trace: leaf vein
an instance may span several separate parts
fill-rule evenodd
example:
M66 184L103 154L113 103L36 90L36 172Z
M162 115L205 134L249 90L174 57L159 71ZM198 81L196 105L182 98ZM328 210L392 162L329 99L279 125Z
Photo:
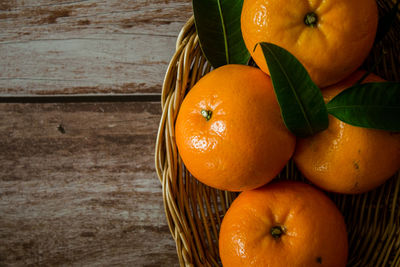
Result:
M223 33L224 41L225 50L226 64L228 64L230 63L229 54L228 40L227 39L226 26L224 21L223 12L222 14L221 0L217 0L218 8L220 16Z

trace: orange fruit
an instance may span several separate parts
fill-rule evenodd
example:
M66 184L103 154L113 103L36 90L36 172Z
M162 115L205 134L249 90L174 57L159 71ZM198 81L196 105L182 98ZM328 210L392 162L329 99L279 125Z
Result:
M254 60L264 72L269 73L266 62L260 47L253 51L256 44L260 42L270 42L282 47L292 53L306 68L314 82L321 87L333 84L348 76L359 67L367 56L373 44L376 33L378 20L378 12L375 0L326 0L322 1L300 0L283 1L279 0L244 0L241 18L241 28L244 41Z
M271 183L263 187L241 193L228 210L222 222L219 237L219 250L222 263L224 267L239 267L243 266L272 267L302 267L323 266L340 267L346 265L348 250L346 226L342 215L333 202L320 191L309 185L300 182L286 181Z
M183 101L178 114L175 127L176 142L179 153L185 165L192 175L205 184L218 189L233 191L241 191L256 188L270 181L281 171L293 154L295 145L295 138L286 128L281 117L280 111L269 76L257 68L241 65L226 65L212 71L199 80L189 92Z
M357 127L344 123L329 114L329 125L328 129L311 137L303 139L298 139L295 154L293 158L298 168L306 178L316 185L326 190L342 193L354 194L368 191L382 184L396 172L400 167L400 135L386 131ZM361 78L364 73L358 71L340 83L321 90L326 103L344 89L349 87L354 84ZM363 82L379 82L384 80L375 75L370 74Z

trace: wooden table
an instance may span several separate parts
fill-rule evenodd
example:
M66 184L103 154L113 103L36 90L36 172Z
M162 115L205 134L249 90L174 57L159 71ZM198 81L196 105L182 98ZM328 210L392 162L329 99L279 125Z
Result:
M178 266L174 241L169 232L164 213L161 189L154 167L154 146L161 110L159 99L164 74L175 47L175 41L180 29L192 14L190 0L74 0L0 0L0 239L0 266L56 266L60 265L99 266L121 265L126 266Z

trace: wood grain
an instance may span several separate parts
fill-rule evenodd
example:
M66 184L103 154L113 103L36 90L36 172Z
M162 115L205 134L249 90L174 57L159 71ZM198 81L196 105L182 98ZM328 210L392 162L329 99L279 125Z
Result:
M192 13L190 0L141 0L137 1L121 0L106 1L84 0L0 0L0 91L0 95L33 95L119 93L139 94L160 93L160 86L169 61L174 51L176 38L180 29Z
M174 242L170 235L164 215L160 184L154 171L154 146L161 109L159 103L138 102L134 103L126 103L0 104L0 266L72 266L103 266L115 265L126 266L174 266L178 264Z

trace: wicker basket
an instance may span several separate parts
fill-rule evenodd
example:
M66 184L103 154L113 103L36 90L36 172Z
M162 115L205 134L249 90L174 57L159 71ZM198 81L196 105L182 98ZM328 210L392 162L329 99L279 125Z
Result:
M225 213L238 193L220 191L206 186L194 179L186 169L178 153L174 136L174 125L179 108L186 93L201 77L212 69L202 54L192 17L181 30L177 40L176 51L169 65L165 78L162 90L162 115L157 139L155 160L157 173L162 185L164 205L166 216L172 236L175 241L178 256L181 266L221 266L218 250L218 236L220 224ZM344 215L347 224L350 250L348 266L400 266L400 175L398 173L382 186L374 191L360 195L351 195L329 194ZM382 42L375 46L370 56L366 61L365 67L376 65L375 72L388 80L400 81L400 20L398 16L395 24ZM276 179L286 179L303 180L293 163L289 163ZM391 8L395 0L378 0L380 12L385 12Z

